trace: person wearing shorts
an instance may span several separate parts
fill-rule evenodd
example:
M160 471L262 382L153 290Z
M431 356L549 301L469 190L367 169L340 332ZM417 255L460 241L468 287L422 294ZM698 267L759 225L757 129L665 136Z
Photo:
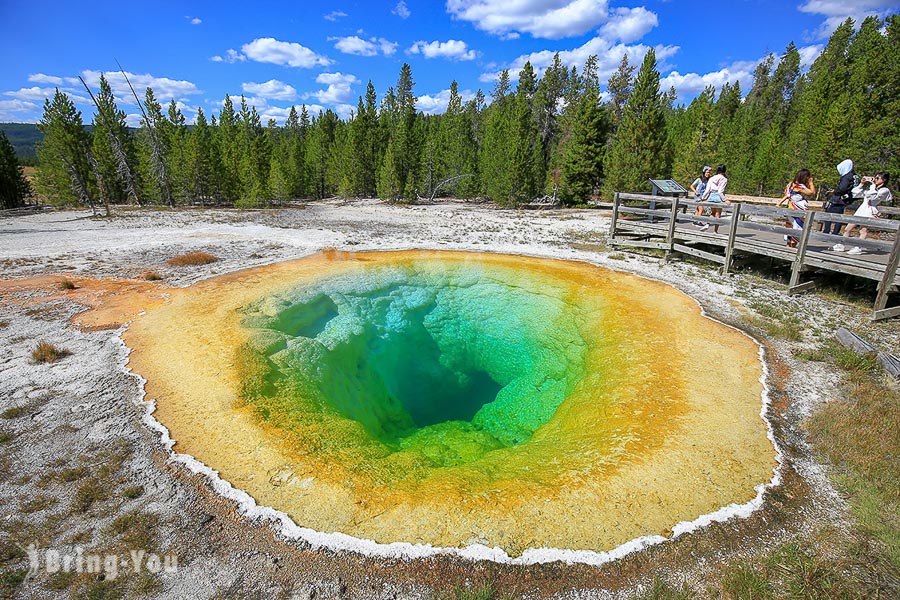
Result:
M731 204L726 198L724 192L728 182L726 175L726 167L723 163L716 167L716 174L710 178L702 196L702 200L708 202ZM710 209L711 215L715 218L720 218L723 209L714 207ZM715 225L714 232L718 234L719 225ZM705 230L708 229L708 224L704 224L701 229Z

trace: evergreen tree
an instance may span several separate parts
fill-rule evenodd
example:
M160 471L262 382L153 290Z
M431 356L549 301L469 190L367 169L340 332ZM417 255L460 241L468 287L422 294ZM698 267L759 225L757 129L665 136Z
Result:
M659 74L656 68L655 52L651 48L645 56L635 81L634 88L625 105L621 122L604 162L604 192L610 198L615 191L634 191L647 190L647 178L658 178L665 175L666 130L662 96L659 91Z
M167 164L170 160L166 140L163 131L165 121L160 103L156 99L152 88L146 87L144 103L144 115L142 119L137 141L138 167L144 187L144 197L154 203L164 203L174 207L174 198Z
M615 134L622 119L624 114L624 107L632 91L633 85L633 74L635 67L629 64L627 53L624 53L618 68L610 77L607 83L607 91L609 95L609 103L611 115L611 133Z
M13 148L5 134L0 130L0 208L7 209L19 207L24 204L24 200L31 192L30 185L25 177L19 164Z
M215 148L221 163L221 170L218 175L216 187L227 202L238 202L242 195L241 181L241 155L238 142L238 124L232 101L227 93L222 108L219 114L218 125L213 127Z
M45 138L37 145L38 164L35 179L37 191L54 204L65 204L83 202L94 208L96 189L92 181L91 169L88 160L90 138L83 125L81 114L66 94L56 89L52 100L46 99L44 104L43 115L37 126Z
M691 182L698 175L703 164L712 164L715 158L714 133L717 125L714 101L716 92L712 86L708 86L677 119L677 134L672 137L674 150L672 169L672 177L681 182Z
M458 197L472 194L475 188L473 180L476 173L476 142L474 138L474 129L471 122L473 116L468 110L475 111L474 104L465 110L458 89L458 83L454 80L450 87L450 96L447 108L440 122L440 142L441 158L440 179L457 178L446 185L447 193L452 193Z
M132 137L126 123L126 114L117 107L111 88L105 76L101 74L99 92L95 97L91 94L97 110L93 123L94 131L92 152L97 161L99 170L102 177L103 193L110 202L123 202L132 197L139 205L143 203L140 193L141 184L137 175L137 155Z
M848 105L850 70L848 51L853 31L853 20L847 19L833 33L823 51L811 66L805 81L795 97L796 116L788 132L788 147L795 164L809 169L821 182L830 180L834 185L837 181L836 165L846 157L846 146L851 132L846 112L840 112Z
M196 122L192 129L188 132L185 150L185 179L187 199L193 203L198 202L202 204L215 195L215 179L213 174L220 169L213 153L214 148L211 133L202 108L198 107Z
M897 83L900 71L899 40L892 39L889 23L882 23L877 17L871 16L864 20L852 38L848 50L850 65L849 94L846 118L850 129L845 154L853 158L857 172L869 172L880 169L895 173L898 165L898 123L896 111L892 114L891 105L897 106L900 88L888 85L891 78ZM893 57L891 53L891 42L895 45ZM895 25L893 35L898 35ZM882 35L882 27L888 30Z
M580 203L589 200L603 177L602 165L606 147L606 140L610 126L609 112L600 103L600 91L597 76L597 56L591 56L586 63L582 80L583 84L580 95L572 101L574 108L571 124L570 134L562 143L564 149L559 193L559 197L565 204Z
M168 107L164 130L166 138L166 145L168 152L168 171L172 186L173 194L180 198L186 198L190 195L188 189L190 184L187 173L187 140L188 130L185 117L173 98Z

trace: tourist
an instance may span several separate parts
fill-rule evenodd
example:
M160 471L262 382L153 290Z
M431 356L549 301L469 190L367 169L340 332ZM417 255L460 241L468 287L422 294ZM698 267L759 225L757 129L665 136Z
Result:
M708 181L712 174L712 168L709 166L704 166L701 171L701 175L695 179L693 183L690 186L690 190L694 195L694 199L698 201L702 198L704 192ZM696 216L702 216L704 211L703 206L698 206L696 212ZM702 226L700 222L696 221L693 223L698 226Z
M726 167L723 163L716 167L716 174L708 180L706 187L702 196L702 200L710 202L717 203L732 204L725 199L724 191L728 181L726 175ZM715 219L721 217L722 212L722 208L710 208L711 214ZM708 224L704 223L701 228L704 231L708 229ZM714 226L714 232L718 233L719 224Z
M889 173L880 171L871 177L863 177L859 186L853 189L854 194L861 191L863 195L863 202L855 212L854 217L878 218L880 214L877 208L880 204L892 201L892 194L887 185L890 179ZM843 236L849 238L851 233L858 225L852 223L847 225ZM860 226L859 239L867 239L868 227ZM848 254L858 255L864 253L860 247L855 246L849 250ZM839 252L844 250L844 244L836 244L832 249Z
M838 164L837 168L840 178L837 187L832 191L832 195L829 201L825 205L825 212L835 214L844 214L846 205L852 201L852 190L856 184L852 160L848 159ZM823 233L837 235L839 235L843 224L838 222L825 221L823 227Z
M814 181L808 169L802 168L797 173L794 179L786 186L783 197L776 206L781 207L786 201L789 209L806 212L809 207L809 199L815 196L816 192ZM798 216L789 216L786 220L787 227L798 230L802 230L804 226L804 219ZM789 247L796 247L798 242L797 238L785 235L784 237Z

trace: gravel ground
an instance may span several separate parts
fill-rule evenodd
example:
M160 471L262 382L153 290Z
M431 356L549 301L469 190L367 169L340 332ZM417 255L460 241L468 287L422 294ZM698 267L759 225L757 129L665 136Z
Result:
M816 407L837 397L837 376L824 364L795 359L794 350L815 347L839 326L850 327L886 351L900 347L900 319L873 324L867 318L875 287L786 297L778 268L761 278L762 263L725 277L706 264L677 261L662 265L657 257L611 251L604 245L609 221L600 210L515 211L455 202L406 207L364 200L345 202L331 201L271 211L191 210L118 210L112 219L94 219L86 212L66 211L0 219L0 433L0 596L46 597L110 593L138 597L428 598L462 588L492 585L505 597L558 598L625 598L646 588L656 576L701 587L725 562L734 563L795 537L847 526L846 507L805 443L802 422ZM444 556L415 560L389 559L317 549L282 538L272 523L243 516L234 503L216 494L208 478L193 473L173 457L149 422L140 381L123 370L128 351L119 338L120 329L76 328L69 320L85 309L59 290L59 279L135 279L152 270L163 276L164 286L181 287L222 273L303 256L327 247L354 251L416 248L491 251L586 261L670 283L698 300L708 315L748 331L764 344L771 404L768 417L784 457L780 485L766 493L764 507L746 518L716 524L601 566L556 563L522 566ZM222 259L210 265L186 268L167 267L164 260L191 251L207 251ZM30 359L37 340L46 340L72 353L56 363L38 364ZM772 329L773 313L796 325L803 339L789 342ZM28 551L40 557L40 570L17 584L29 564ZM104 560L98 572L86 572L93 556Z

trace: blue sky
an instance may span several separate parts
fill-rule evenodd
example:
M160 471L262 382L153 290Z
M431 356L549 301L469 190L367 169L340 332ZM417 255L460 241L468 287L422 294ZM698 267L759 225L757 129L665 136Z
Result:
M754 66L770 52L780 54L794 40L807 66L817 57L832 30L848 16L860 20L870 13L883 17L900 10L900 0L645 0L463 0L431 1L408 0L314 1L234 3L222 2L44 1L0 0L0 121L35 122L41 118L43 101L57 86L71 96L89 122L93 111L77 77L81 75L96 92L101 71L107 73L121 108L136 126L139 111L115 63L120 62L141 96L148 84L165 104L173 97L191 122L200 106L207 115L218 112L226 93L238 98L243 93L264 118L283 123L291 105L306 104L311 114L330 107L346 118L371 79L380 101L389 86L395 85L402 63L410 62L420 111L443 113L453 79L467 99L480 87L488 97L501 70L509 68L513 81L527 59L541 72L558 51L566 64L581 67L590 54L599 56L601 81L605 82L627 51L631 64L639 64L648 48L655 48L664 89L674 84L681 101L690 101L703 87L738 80L746 93Z

